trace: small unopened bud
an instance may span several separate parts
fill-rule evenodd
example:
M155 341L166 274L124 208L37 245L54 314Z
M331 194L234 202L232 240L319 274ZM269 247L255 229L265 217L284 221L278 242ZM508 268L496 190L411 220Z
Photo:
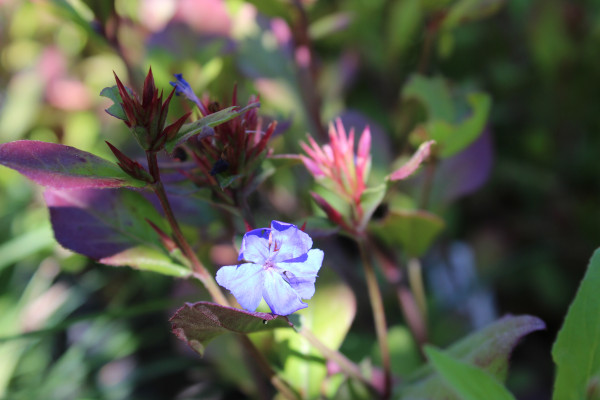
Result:
M153 183L155 181L150 174L146 171L142 165L128 157L118 149L106 140L106 143L119 162L116 164L126 173L130 176L136 179L149 183Z

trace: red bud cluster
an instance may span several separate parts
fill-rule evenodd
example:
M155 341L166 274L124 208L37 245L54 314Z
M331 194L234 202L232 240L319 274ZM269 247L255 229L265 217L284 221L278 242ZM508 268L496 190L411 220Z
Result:
M185 114L173 123L166 127L165 126L169 104L175 91L174 88L163 104L163 93L158 91L155 85L151 68L145 78L141 102L134 93L126 88L115 74L116 83L122 100L122 107L127 119L125 122L133 133L136 139L143 149L147 151L156 152L162 149L167 141L176 135L187 118L189 117L190 113Z
M214 127L214 135L193 139L187 142L192 152L199 171L191 178L199 185L219 186L217 175L221 178L226 177L240 177L237 181L240 185L235 184L231 187L239 186L248 187L267 151L267 144L276 129L276 122L271 122L263 132L262 125L262 120L258 117L256 108L251 108L241 116ZM217 103L210 103L206 108L210 114L224 109ZM251 98L247 104L258 103L258 98ZM232 105L236 106L236 91L234 90Z
M141 164L131 159L110 143L107 140L106 143L119 162L116 164L126 173L132 177L149 183L154 183L154 179L152 177L144 168Z

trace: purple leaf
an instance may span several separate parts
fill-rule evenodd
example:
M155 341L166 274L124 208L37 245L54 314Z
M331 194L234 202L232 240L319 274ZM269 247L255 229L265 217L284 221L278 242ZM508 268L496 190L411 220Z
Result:
M228 332L244 334L293 326L286 317L278 316L269 313L251 312L224 306L208 302L198 302L193 304L187 303L176 312L170 320L173 333L181 340L185 342L195 351L202 355L206 345L209 341L220 335Z
M63 247L92 258L109 265L128 265L138 269L149 270L173 276L186 276L190 274L189 270L173 262L163 249L158 236L145 220L151 221L163 231L168 231L161 217L153 206L139 193L124 189L107 190L93 189L84 189L64 191L49 189L43 194L50 211L50 216L56 239Z
M492 169L493 161L493 153L492 136L490 130L487 128L481 136L464 150L454 156L441 161L435 175L432 197L433 197L432 203L439 201L447 204L459 198L474 192L482 186L488 179Z
M539 318L527 315L517 316L508 315L496 321L482 329L462 339L448 348L445 352L454 358L483 369L500 381L505 381L508 371L508 361L513 349L524 336L535 331L545 329L545 324ZM438 374L434 373L430 365L417 371L413 379L409 379L401 392L402 399L415 399L446 400L456 398L449 395L450 391Z
M89 153L64 145L37 141L21 140L0 145L0 163L19 172L40 185L57 189L109 188L128 187L144 187L146 183L135 179L126 174L115 164Z

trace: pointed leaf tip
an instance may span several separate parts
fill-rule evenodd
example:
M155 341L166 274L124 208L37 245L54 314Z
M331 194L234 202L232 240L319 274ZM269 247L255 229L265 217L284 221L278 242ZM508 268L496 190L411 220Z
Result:
M131 187L144 187L146 183L129 176L115 164L92 154L72 147L59 144L25 140L0 144L0 164L15 170L42 186L59 189L108 188Z

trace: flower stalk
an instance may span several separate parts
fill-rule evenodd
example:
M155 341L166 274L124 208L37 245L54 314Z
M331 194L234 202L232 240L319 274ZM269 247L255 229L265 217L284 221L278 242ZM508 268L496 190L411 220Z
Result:
M382 395L382 399L389 399L391 392L391 362L387 334L387 326L382 297L377 281L374 268L366 248L366 244L364 240L358 239L358 244L365 275L370 302L374 319L377 338L380 350L384 375L384 387Z

